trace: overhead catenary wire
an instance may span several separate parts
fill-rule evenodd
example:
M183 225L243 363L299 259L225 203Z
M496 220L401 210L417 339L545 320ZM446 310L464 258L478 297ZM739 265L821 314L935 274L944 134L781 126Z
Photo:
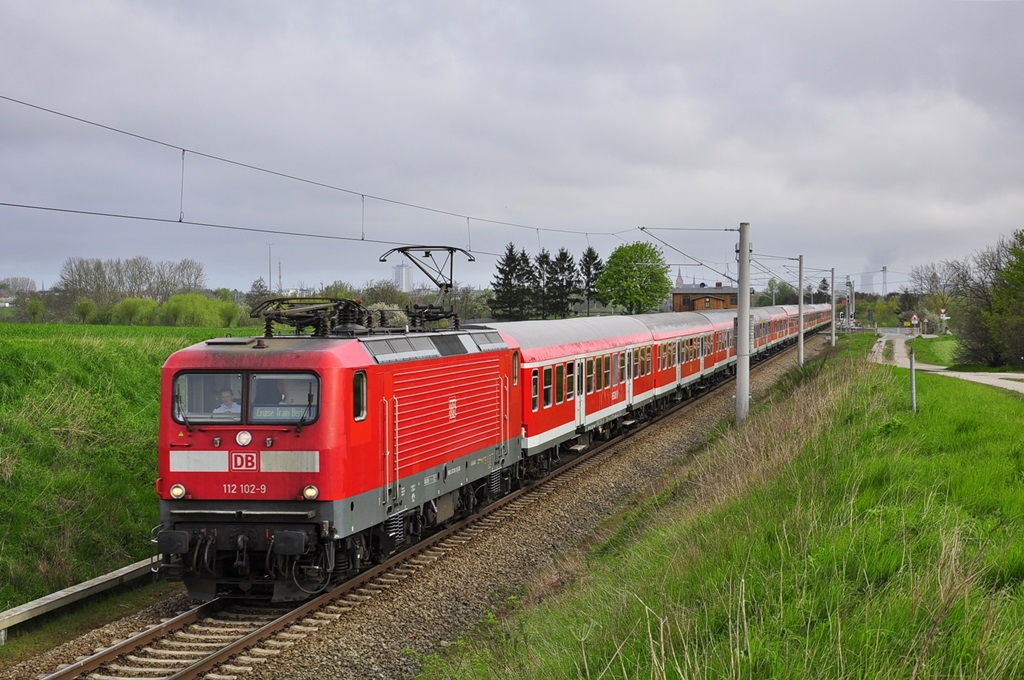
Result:
M368 193L287 173L209 153L77 116L1 94L0 99L15 104L152 144L181 151L181 174L179 190L179 213L177 221L151 216L131 215L110 211L106 212L8 202L0 202L2 206L73 214L99 216L159 223L177 223L192 226L335 240L356 241L394 245L413 245L407 242L382 239L365 239L365 203L367 198L380 202L443 215L465 219L467 224L468 250L472 251L472 235L471 220L492 225L534 230L537 235L538 247L543 250L540 231L564 234L583 235L590 248L590 235L613 236L624 242L629 242L620 235L636 229L699 264L731 281L736 279L727 272L721 272L702 260L682 251L652 234L650 230L700 232L739 231L731 227L634 227L612 231L596 231L592 228L582 230L539 226L475 216ZM184 220L184 182L186 153L210 160L325 189L360 197L360 238L356 238L323 234L316 234L224 224ZM499 257L495 252L475 251L480 254Z
M525 229L542 229L549 232L582 235L589 233L610 235L615 232L598 232L591 229L585 231L561 228L543 227L469 215L462 213L372 194L327 183L204 152L169 142L100 123L28 102L0 94L0 99L23 106L153 144L189 153L203 158L318 187L348 194L381 202L483 223Z
M0 206L88 216L133 220L170 224L174 224L266 234L272 234L342 241L366 242L387 245L409 246L418 244L410 242L399 242L382 239L369 239L335 235L297 232L279 229L262 228L216 223L181 220L140 215L133 215L105 212L13 203L0 201ZM485 251L475 251L476 253L500 258L500 253Z
M638 227L641 231L658 241L667 247L699 264L735 283L736 279L731 276L727 273L724 273L708 265L704 262L684 252L660 238L650 233L648 227ZM737 231L733 229L717 229L714 231ZM706 231L708 229L693 229L696 230Z

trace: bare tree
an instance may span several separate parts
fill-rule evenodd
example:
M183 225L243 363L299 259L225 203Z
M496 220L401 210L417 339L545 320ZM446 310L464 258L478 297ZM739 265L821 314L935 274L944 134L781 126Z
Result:
M125 298L142 298L149 290L152 285L155 274L155 264L145 256L136 256L124 261L123 266L123 287L121 291Z
M930 263L932 264L914 266L911 271L910 278L913 289L920 295L922 304L932 313L936 313L941 309L948 308L953 297L955 286L955 279L954 267L949 263Z
M0 281L0 285L4 285L13 294L36 292L37 289L34 280L26 277L10 277Z
M175 270L177 286L177 292L198 292L204 289L206 284L206 277L202 263L192 259L187 258L182 260L176 265Z

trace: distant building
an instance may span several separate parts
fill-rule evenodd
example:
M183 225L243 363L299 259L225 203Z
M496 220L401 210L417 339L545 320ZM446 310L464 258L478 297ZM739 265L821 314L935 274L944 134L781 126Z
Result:
M722 309L735 309L738 305L738 287L723 286L722 282L717 282L713 288L704 283L692 285L680 285L677 277L677 285L672 291L672 310L676 312L687 311L700 311Z
M409 293L413 291L413 268L405 263L400 263L393 266L393 279L396 286L401 292Z

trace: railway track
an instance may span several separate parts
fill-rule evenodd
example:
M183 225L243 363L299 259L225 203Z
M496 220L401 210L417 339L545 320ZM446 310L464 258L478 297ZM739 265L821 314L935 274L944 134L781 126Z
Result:
M370 602L467 543L516 517L525 507L587 471L609 453L610 449L667 417L701 404L701 397L677 404L658 418L636 426L621 437L603 443L564 462L547 477L490 504L478 514L464 520L397 555L390 560L292 609L281 605L214 601L196 608L57 671L37 677L47 680L84 677L98 680L136 678L207 678L211 680L227 680L252 672L321 627ZM731 383L727 379L704 393L710 394ZM767 361L777 361L791 353L784 351Z
M98 680L121 680L143 678L177 680L205 677L209 680L227 680L249 671L324 624L373 599L375 595L399 584L418 570L439 560L448 552L465 544L516 514L535 495L544 496L552 484L568 475L579 474L579 466L595 461L612 446L622 442L622 438L616 438L578 455L552 471L550 475L492 503L473 516L459 522L352 579L296 607L247 602L214 600L48 675L41 676L41 680L65 680L82 677ZM626 435L641 431L659 421L655 419L641 425ZM675 407L684 408L690 401Z

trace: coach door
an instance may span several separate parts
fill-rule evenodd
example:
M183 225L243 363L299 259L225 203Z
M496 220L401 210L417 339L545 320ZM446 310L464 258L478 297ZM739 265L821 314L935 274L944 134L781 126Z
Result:
M575 401L575 424L578 431L582 431L586 423L586 398L584 364L583 358L575 361L575 383L574 387L576 396Z
M629 349L626 353L626 386L625 390L626 394L625 398L627 406L631 406L633 403L634 390L633 379L633 354L636 349Z
M673 358L675 370L675 382L677 386L681 384L683 376L682 374L683 368L682 354L684 347L684 341L680 340L675 340L675 350Z

